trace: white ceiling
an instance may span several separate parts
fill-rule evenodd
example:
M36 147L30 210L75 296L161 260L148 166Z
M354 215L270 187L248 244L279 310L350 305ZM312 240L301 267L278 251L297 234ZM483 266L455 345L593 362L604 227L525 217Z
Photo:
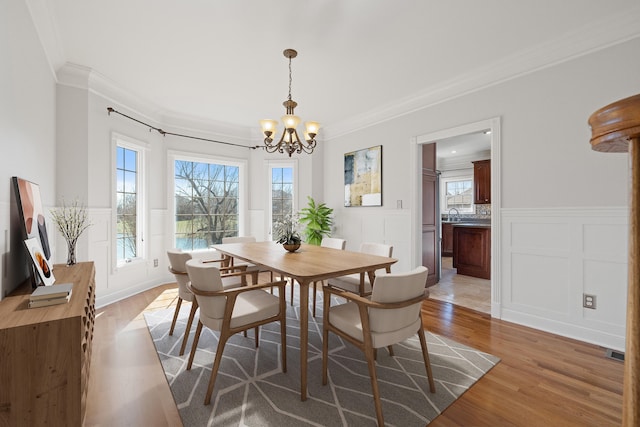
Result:
M640 9L638 0L454 0L312 0L235 0L110 0L26 0L53 70L69 62L87 67L114 85L153 106L156 113L258 128L259 118L281 118L288 89L288 64L281 51L292 47L300 53L292 62L293 74L292 97L299 105L295 112L305 120L317 120L327 128L354 123L368 115L386 117L436 101L457 91L461 92L500 79L639 35L637 25Z

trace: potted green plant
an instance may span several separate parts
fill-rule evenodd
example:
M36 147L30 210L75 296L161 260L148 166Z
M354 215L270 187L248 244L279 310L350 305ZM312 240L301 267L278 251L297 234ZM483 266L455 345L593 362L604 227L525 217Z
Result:
M274 227L274 234L277 238L276 242L283 245L286 250L293 252L299 248L302 240L298 231L299 224L296 218L292 215L288 215L283 218L283 220L276 223Z
M304 231L305 237L305 241L310 244L316 245L320 245L323 237L329 237L331 234L331 227L333 223L332 217L333 209L328 207L323 203L317 205L313 198L308 195L308 206L300 211L300 221L307 225Z

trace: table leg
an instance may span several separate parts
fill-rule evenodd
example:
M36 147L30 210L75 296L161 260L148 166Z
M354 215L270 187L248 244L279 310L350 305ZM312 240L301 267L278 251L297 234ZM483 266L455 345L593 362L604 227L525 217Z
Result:
M301 341L300 346L301 385L301 401L307 401L307 368L308 346L308 304L309 288L310 282L306 281L299 281L300 287L300 337Z

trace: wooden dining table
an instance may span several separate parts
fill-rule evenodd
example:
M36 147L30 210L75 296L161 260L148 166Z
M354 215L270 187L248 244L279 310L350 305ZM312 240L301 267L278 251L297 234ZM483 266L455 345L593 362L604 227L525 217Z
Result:
M360 272L361 288L364 284L364 274L368 274L370 282L373 283L375 271L379 269L389 270L391 265L398 261L393 258L373 255L312 245L304 244L295 252L289 252L280 245L274 242L252 242L248 243L233 243L213 245L214 249L225 255L252 263L297 281L300 286L300 364L301 368L300 372L301 400L305 401L307 397L308 321L309 310L308 306L309 286L314 282Z

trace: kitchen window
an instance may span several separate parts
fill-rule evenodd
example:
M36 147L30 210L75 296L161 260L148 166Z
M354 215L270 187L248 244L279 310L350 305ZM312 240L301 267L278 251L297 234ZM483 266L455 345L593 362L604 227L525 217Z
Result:
M442 201L442 212L447 213L452 209L457 209L459 213L473 213L473 179L471 177L462 179L458 178L454 179L444 179L442 185L443 192Z

